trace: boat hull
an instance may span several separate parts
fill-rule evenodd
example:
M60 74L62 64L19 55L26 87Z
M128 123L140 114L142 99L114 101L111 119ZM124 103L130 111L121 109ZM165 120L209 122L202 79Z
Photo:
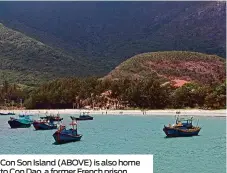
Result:
M57 129L57 125L49 125L44 123L34 122L33 125L36 130L48 130Z
M165 133L167 137L183 137L196 136L198 135L201 129L200 128L188 130L184 129L180 129L174 128L164 127L163 130Z
M54 138L56 143L60 144L72 142L80 141L82 137L82 135L79 135L79 134L75 136L66 134L62 134L57 132L56 131L53 135Z
M9 113L6 115L15 115L15 113Z
M31 125L31 123L23 123L16 120L9 120L8 123L9 124L11 128L29 128Z
M15 113L0 113L0 115L15 115Z
M64 118L50 116L45 116L47 117L41 117L41 119L43 119L55 121L62 121L63 119Z
M93 117L88 117L90 118L76 118L77 121L82 121L89 120L93 120Z

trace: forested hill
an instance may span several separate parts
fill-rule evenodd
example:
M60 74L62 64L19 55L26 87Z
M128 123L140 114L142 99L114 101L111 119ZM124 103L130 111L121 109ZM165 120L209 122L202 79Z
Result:
M21 33L8 28L1 24L0 25L0 83L4 80L15 83L30 84L37 84L44 81L61 77L80 76L85 76L87 71L93 68L88 65L85 60L82 61L80 57L73 57L66 54L62 52L44 44Z
M78 75L82 75L73 71L79 68L81 73L105 75L122 62L134 55L145 52L168 51L170 50L193 51L217 55L225 58L226 36L226 2L220 1L212 2L0 2L0 20L5 26L21 32L49 46L61 49L71 55L74 61L83 60L94 68L71 63L69 56L62 56L61 61L67 62L64 68L71 69L72 73ZM51 61L48 57L42 59L43 63ZM57 63L53 68L58 68L61 72L61 65ZM13 48L4 51L8 55ZM35 63L35 58L30 60L31 65ZM26 65L22 59L20 63ZM42 64L40 68L42 71Z
M187 82L194 82L202 84L221 83L226 79L226 61L222 58L215 55L209 55L195 52L181 51L166 51L162 52L157 52L145 53L137 55L129 59L122 63L118 66L105 77L105 79L118 80L126 79L137 80L146 79L154 77L158 77L164 79L164 81L174 81L179 80Z

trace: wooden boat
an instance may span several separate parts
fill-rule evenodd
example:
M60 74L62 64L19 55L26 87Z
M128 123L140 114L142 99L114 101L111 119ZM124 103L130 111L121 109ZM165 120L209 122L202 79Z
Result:
M48 130L57 129L57 124L52 123L54 122L39 121L35 121L34 120L33 125L36 130Z
M33 125L36 130L48 130L57 129L58 125L54 123L57 122L55 121L59 122L64 119L59 116L47 116L45 117L41 117L41 119L37 121L35 121L34 120Z
M31 120L29 115L19 115L19 118L15 119L17 118L10 117L10 121L9 119L8 123L9 124L11 128L26 128L30 127L33 121Z
M167 137L181 137L194 136L198 135L201 129L201 127L195 126L192 125L193 117L189 118L179 118L179 116L178 116L174 125L164 126L163 130L165 133Z
M43 120L37 120L39 121L35 121L34 120L33 125L36 130L48 130L57 129L58 126L56 126L58 125L53 122L55 121Z
M15 113L10 112L8 113L0 113L0 115L15 115Z
M73 119L77 121L91 120L93 120L93 117L88 115L88 111L87 113L87 115L84 111L82 116L81 114L79 117L72 117L71 115L71 119Z
M60 117L59 114L57 116L51 115L43 117L39 117L42 119L44 119L54 121L61 121L64 119Z
M72 127L72 128L67 130L65 126L61 125L59 128L53 135L54 138L56 143L59 144L65 143L72 142L80 141L82 137L82 135L77 133L77 122L73 119L72 118L72 123L70 124ZM76 128L73 127L76 126Z

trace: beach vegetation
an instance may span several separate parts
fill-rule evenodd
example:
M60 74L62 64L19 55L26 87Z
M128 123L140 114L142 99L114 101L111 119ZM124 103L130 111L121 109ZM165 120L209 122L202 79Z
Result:
M190 108L215 109L220 109L225 108L226 104L225 100L226 98L226 94L225 90L226 86L225 82L216 86L212 85L201 85L197 83L188 83L178 88L174 87L170 84L162 85L161 80L155 79L133 81L129 80L104 81L92 76L91 78L68 78L58 79L44 84L37 88L33 88L25 99L24 106L29 109L57 109L76 108L78 109L87 107L91 108L100 109L157 109ZM6 92L6 88L2 87L2 91ZM27 91L21 92L26 95ZM8 88L7 93L11 92ZM7 94L2 96L8 96Z

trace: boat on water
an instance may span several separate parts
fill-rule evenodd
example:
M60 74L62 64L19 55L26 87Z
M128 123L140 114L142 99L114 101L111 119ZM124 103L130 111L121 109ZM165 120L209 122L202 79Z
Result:
M54 122L59 122L63 120L63 118L61 118L59 114L57 116L51 115L39 118L41 119L37 121L35 121L34 120L33 125L36 130L48 130L57 129L58 126L59 125Z
M176 121L174 125L169 124L169 126L165 126L164 124L163 132L164 131L167 137L181 137L196 136L198 135L201 129L201 127L197 126L193 126L192 121L193 123L193 117L187 118L180 118L179 115L178 115L176 119ZM181 114L178 111L177 114Z
M93 117L89 115L88 116L89 112L83 112L83 114L78 117L72 117L71 115L71 119L77 120L78 121L89 120L93 120Z
M8 113L0 113L0 115L15 115L15 113L10 112Z
M9 119L8 124L9 124L11 128L29 128L33 122L33 121L30 117L30 115L19 115L19 118L10 117L10 121Z
M53 121L61 121L64 119L62 118L61 118L59 114L57 116L51 115L50 115L43 117L39 117L42 119Z
M35 121L32 123L35 129L38 130L49 130L56 129L58 128L58 124L54 123L56 122L52 120L41 119L37 121Z
M73 119L72 118L72 123L70 125L73 127L69 129L66 129L66 127L62 125L61 124L59 128L53 135L54 139L57 144L61 144L66 143L80 141L82 137L82 135L80 134L78 134L77 129L77 122Z

